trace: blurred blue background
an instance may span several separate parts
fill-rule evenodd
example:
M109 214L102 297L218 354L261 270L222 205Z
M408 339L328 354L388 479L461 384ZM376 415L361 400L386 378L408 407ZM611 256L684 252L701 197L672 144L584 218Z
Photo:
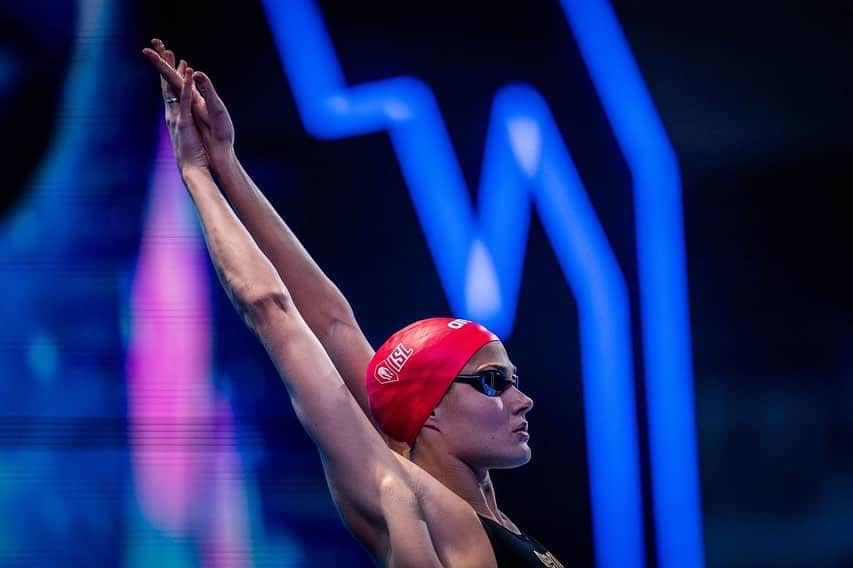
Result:
M399 143L382 130L344 137L310 129L270 21L271 6L294 7L295 0L262 3L94 1L33 2L4 2L0 15L0 112L4 131L0 242L0 566L245 566L370 565L368 556L342 525L327 490L316 451L296 420L280 380L257 340L245 328L215 280L164 134L158 80L140 51L155 36L212 78L236 122L238 154L250 174L348 299L373 345L415 318L463 312L439 270L436 256L411 198L412 180L399 156ZM692 388L684 431L697 440L700 554L708 567L853 566L853 448L849 439L853 401L853 309L849 255L853 112L850 105L853 8L846 2L613 3L613 9L680 168L690 332L654 330L689 342L693 371L682 377ZM638 181L576 32L558 0L418 4L373 0L356 3L316 2L348 86L403 76L416 77L432 90L472 201L478 197L496 94L508 84L529 84L545 102L604 232L626 286L636 417L622 434L637 442L642 558L648 566L673 565L671 552L657 544L669 533L658 506L673 496L653 485L654 447L647 418L654 403L644 348L634 186ZM514 321L502 334L536 408L530 413L532 461L521 469L493 472L501 509L568 565L592 565L598 547L620 547L594 531L587 426L578 295L566 278L541 211L532 209ZM677 512L692 523L689 498ZM645 148L645 130L631 142Z

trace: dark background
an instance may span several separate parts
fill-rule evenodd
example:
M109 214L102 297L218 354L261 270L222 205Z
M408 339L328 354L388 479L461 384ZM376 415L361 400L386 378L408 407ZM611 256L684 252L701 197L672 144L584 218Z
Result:
M133 475L121 452L127 447L122 380L123 343L119 315L136 256L161 110L157 80L140 51L154 35L212 78L235 120L238 153L246 168L324 269L346 294L373 345L412 320L450 311L388 138L380 133L327 142L313 139L302 126L259 4L195 2L109 3L112 23L80 33L80 5L50 2L4 3L0 24L0 110L3 123L2 245L4 347L0 364L0 413L6 418L0 438L0 519L9 517L17 495L37 494L52 506L18 524L0 520L0 565L6 541L27 542L45 558L61 557L81 534L79 522L48 530L43 523L58 516L110 519L88 530L104 539L101 560L127 559L134 535L119 489L87 500L50 486L79 455L56 440L62 430L92 416L109 418L113 456L75 470L76 488L108 477L119 486ZM853 566L853 444L849 439L853 401L853 330L850 258L853 127L850 63L853 7L847 2L614 2L614 6L681 165L706 562L710 566ZM434 91L469 187L477 188L489 114L495 91L512 80L531 84L545 96L629 282L635 327L638 317L632 200L629 175L557 1L407 3L371 0L357 3L319 2L349 85L406 74L423 79ZM515 328L505 344L537 406L530 414L533 460L524 468L493 473L501 507L516 523L550 548L568 566L593 562L576 307L535 214L531 226ZM261 348L241 323L211 275L215 321L215 384L233 403L238 437L257 445L246 459L259 495L256 524L267 534L286 533L303 547L307 563L368 561L335 516L316 454L296 421L279 380ZM35 173L55 146L59 122L69 121L60 104L76 41L106 46L97 66L99 112L83 118L90 143L68 170L64 201L41 204ZM26 453L46 450L42 491L10 473ZM46 382L33 368L33 347L47 333L62 356ZM102 267L82 285L71 285L79 265ZM23 219L40 228L24 248L18 246ZM655 565L651 513L647 511L648 561ZM393 235L376 219L394 210ZM42 437L20 435L65 420ZM638 373L639 416L644 416L642 373ZM642 440L644 483L648 485L647 444ZM390 267L387 258L409 257L407 266ZM293 505L297 492L312 505Z

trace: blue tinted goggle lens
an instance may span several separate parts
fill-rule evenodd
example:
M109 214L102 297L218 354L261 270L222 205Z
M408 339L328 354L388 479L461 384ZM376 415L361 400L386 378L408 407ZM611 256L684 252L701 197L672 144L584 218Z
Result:
M519 387L519 378L517 374L513 374L511 378L508 379L503 371L496 369L488 369L473 375L459 375L456 380L470 384L488 396L497 396L503 392L511 386Z

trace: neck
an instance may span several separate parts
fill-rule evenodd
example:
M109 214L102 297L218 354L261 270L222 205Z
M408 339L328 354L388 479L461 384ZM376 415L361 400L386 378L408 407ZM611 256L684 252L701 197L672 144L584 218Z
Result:
M412 461L429 473L439 481L471 505L478 514L502 522L502 516L498 508L494 489L488 468L479 468L473 467L444 451L437 451L424 441L419 441Z

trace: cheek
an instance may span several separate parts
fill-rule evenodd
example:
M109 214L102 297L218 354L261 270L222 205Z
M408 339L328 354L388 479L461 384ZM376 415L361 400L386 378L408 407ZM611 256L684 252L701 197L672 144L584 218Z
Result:
M454 402L457 412L461 415L472 417L478 419L486 419L504 416L504 401L499 397L488 397L475 391L470 394L466 393L466 396L456 398Z
M453 425L459 435L467 439L474 439L481 443L486 443L499 438L506 428L507 420L503 406L503 401L499 398L487 398L481 395L482 399L473 398L458 401L454 408Z

